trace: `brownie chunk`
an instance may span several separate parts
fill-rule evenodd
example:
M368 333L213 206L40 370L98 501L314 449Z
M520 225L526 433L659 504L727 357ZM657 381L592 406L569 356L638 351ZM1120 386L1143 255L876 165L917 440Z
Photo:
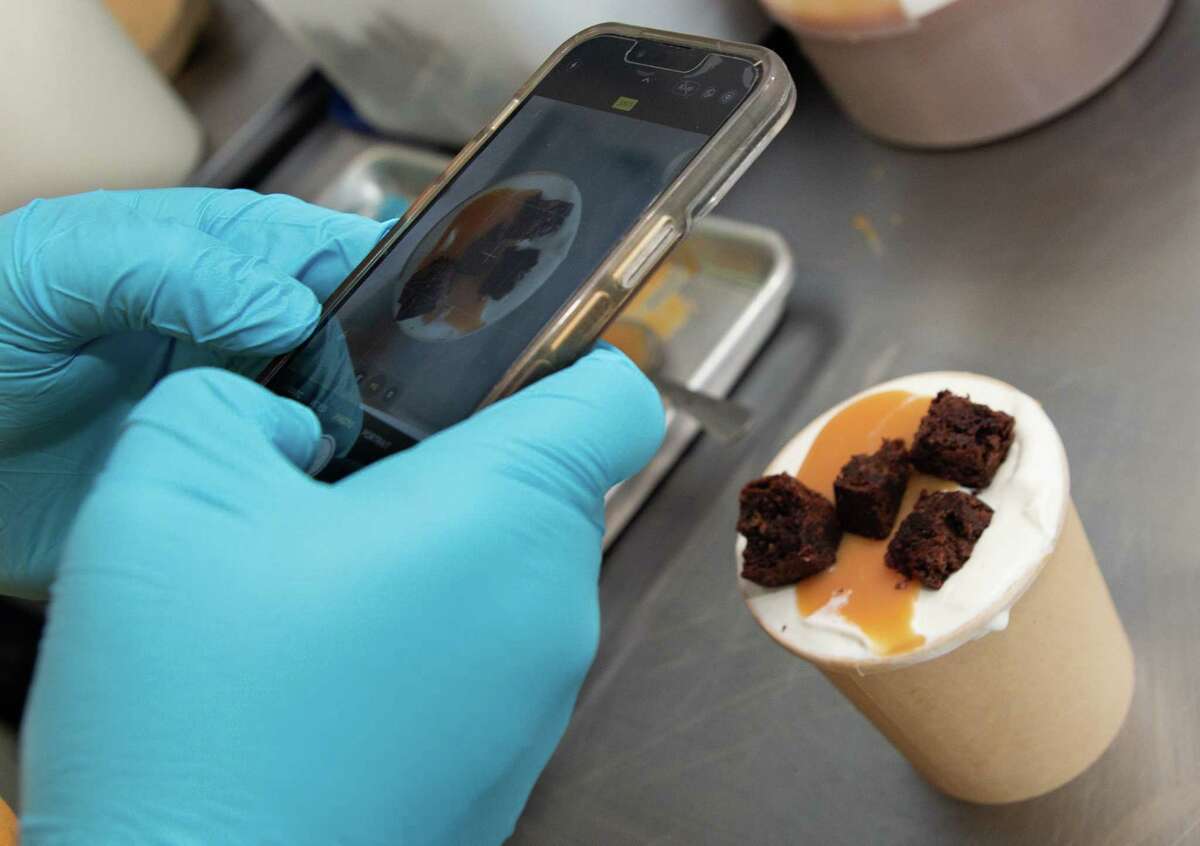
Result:
M848 532L871 538L882 539L889 535L894 524L911 471L911 467L903 439L884 440L880 449L873 454L855 454L841 470L834 486L837 515L842 528Z
M517 215L509 227L508 237L521 240L527 239L532 240L550 235L560 230L575 205L568 201L548 199L539 191L523 202Z
M501 255L495 266L479 288L481 294L497 301L508 295L515 287L538 263L541 251L533 248L508 248Z
M936 590L968 560L978 539L991 522L993 509L974 496L964 492L935 492L923 491L911 513L905 518L888 546L885 558L887 566L910 578L917 578L925 587Z
M1014 438L1014 417L944 390L938 393L920 424L911 451L911 460L917 470L976 489L986 487L1007 455Z
M793 583L826 569L834 563L842 533L833 504L788 474L779 474L752 481L743 488L740 497L740 513L737 529L748 541L743 558L742 577L767 587L774 587Z
M395 314L395 320L400 321L424 315L436 310L442 298L460 270L452 260L444 258L437 258L418 270L401 289L397 303Z
M494 225L483 234L476 237L464 246L458 259L459 269L463 275L474 276L482 275L488 272L495 262L495 259L511 241L507 233L510 224L502 222Z

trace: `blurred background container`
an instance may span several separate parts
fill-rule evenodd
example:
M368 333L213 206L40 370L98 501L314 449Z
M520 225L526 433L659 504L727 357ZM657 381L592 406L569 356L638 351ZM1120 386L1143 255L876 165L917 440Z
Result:
M145 57L100 0L39 0L5 3L0 10L0 173L0 213L22 205L32 199L100 188L127 188L179 184L199 161L203 146L200 127L154 64ZM161 0L142 0L149 7Z
M117 19L130 38L161 72L170 77L181 69L197 36L208 20L211 11L209 0L104 0L106 6Z
M844 110L857 124L880 138L900 144L927 147L954 147L986 142L1023 130L1071 108L1119 74L1146 46L1166 16L1171 0L762 0L774 18L790 29Z

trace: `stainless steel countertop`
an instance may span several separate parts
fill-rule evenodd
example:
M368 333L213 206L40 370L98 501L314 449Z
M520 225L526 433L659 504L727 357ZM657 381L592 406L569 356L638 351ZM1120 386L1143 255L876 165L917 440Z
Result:
M532 796L512 844L988 844L1031 843L1166 846L1200 843L1200 557L1186 543L1200 493L1200 443L1190 435L1200 407L1200 0L1182 0L1148 54L1114 85L1067 116L1021 137L973 151L935 154L900 151L868 140L846 123L815 80L800 73L797 117L721 206L720 214L770 225L784 233L798 260L798 278L783 324L734 395L760 410L758 431L734 448L700 439L609 553L602 581L603 633L599 653L569 730ZM814 669L770 643L743 609L732 574L736 493L804 423L839 399L887 377L934 368L969 368L1007 379L1043 401L1067 443L1078 506L1133 642L1138 662L1138 686L1130 718L1114 746L1088 774L1047 797L1007 807L974 807L934 793ZM312 196L370 141L326 122L261 187ZM218 142L231 134L220 95L211 100L203 67L180 84ZM302 66L277 39L270 62L280 90ZM220 0L223 10L247 6L246 0ZM263 97L243 88L248 104Z
M720 213L782 230L798 260L798 275L784 323L734 395L764 418L754 437L733 448L701 438L613 548L602 578L603 635L599 653L566 736L531 798L512 843L521 844L1084 844L1200 844L1200 564L1192 536L1200 494L1200 443L1195 436L1200 378L1200 2L1184 0L1148 53L1112 86L1073 113L1021 137L972 151L936 154L901 151L870 141L847 124L812 79L799 79L801 101L794 121L721 206ZM896 375L931 369L967 369L995 375L1041 399L1065 439L1079 509L1134 645L1139 673L1132 712L1116 743L1088 773L1047 797L1011 806L975 807L937 795L814 669L770 643L744 610L735 585L733 558L737 490L760 471L788 437L819 412L861 388ZM862 232L868 222L879 235L875 249Z

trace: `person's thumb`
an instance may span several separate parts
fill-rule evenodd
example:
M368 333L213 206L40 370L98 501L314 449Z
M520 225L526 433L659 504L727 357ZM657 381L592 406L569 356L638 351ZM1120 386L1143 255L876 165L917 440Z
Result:
M312 458L320 433L320 425L310 408L274 394L250 380L227 371L211 368L196 368L175 373L164 379L130 412L99 481L101 485L131 477L140 483L157 482L163 485L187 488L209 497L219 497L232 486L240 488L257 485L271 477L301 477Z
M386 488L406 485L406 479L466 476L491 471L536 485L539 489L587 507L611 487L639 471L651 459L661 443L664 431L664 409L656 389L628 358L615 349L600 346L568 368L551 375L425 441L397 457L378 462L346 480L349 484Z

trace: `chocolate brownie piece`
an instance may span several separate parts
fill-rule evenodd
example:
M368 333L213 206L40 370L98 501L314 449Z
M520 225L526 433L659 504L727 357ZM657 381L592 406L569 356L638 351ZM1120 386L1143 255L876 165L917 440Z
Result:
M793 583L824 570L834 563L842 532L833 506L829 501L788 474L779 474L752 481L743 488L740 497L740 513L737 529L748 541L743 558L742 577L767 587L774 587Z
M497 301L508 295L513 289L538 263L541 251L533 248L508 248L502 254L491 272L481 285L480 294Z
M869 538L882 539L887 537L892 530L911 471L904 440L894 439L884 441L879 450L871 454L855 454L841 470L834 484L837 515L843 530Z
M910 578L916 578L927 588L938 590L950 575L958 571L969 558L977 541L991 522L993 509L971 494L959 491L947 492L922 491L913 511L902 521L886 552L885 561L887 566Z
M400 321L423 315L436 310L443 295L458 272L458 267L452 260L442 257L434 260L414 274L400 291L396 307L395 320Z
M539 191L534 195L524 201L506 233L507 237L520 240L532 240L553 234L562 227L575 205L568 201L548 199Z
M1014 438L1014 417L944 390L938 393L920 424L911 451L911 462L919 471L950 480L975 489L986 487L1007 455Z
M466 275L476 276L486 273L494 264L496 258L511 239L506 233L511 224L501 221L462 247L461 254L458 259L460 272Z

